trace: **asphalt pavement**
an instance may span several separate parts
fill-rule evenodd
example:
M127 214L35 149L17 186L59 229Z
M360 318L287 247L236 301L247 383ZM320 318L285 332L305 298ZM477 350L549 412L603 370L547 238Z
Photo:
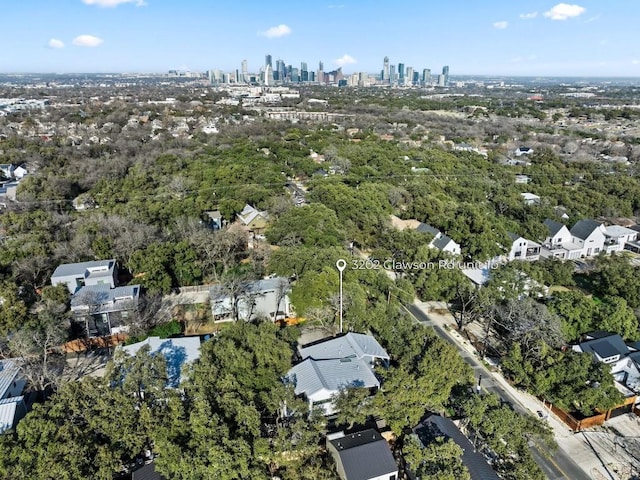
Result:
M531 415L530 411L520 403L519 399L506 390L495 377L496 373L490 371L478 359L462 346L460 342L466 342L462 337L458 338L430 319L428 315L416 305L410 305L404 308L419 322L432 327L440 337L454 345L462 357L472 368L477 379L482 379L480 383L484 391L497 394L504 401L512 405L514 410L524 415ZM530 442L529 446L536 462L550 480L590 480L590 476L583 470L560 448L553 452L543 445Z

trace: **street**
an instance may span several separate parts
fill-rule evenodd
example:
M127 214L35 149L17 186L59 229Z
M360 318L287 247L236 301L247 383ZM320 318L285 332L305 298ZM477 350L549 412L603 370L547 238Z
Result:
M454 345L462 357L472 368L476 378L482 378L481 386L484 391L497 394L502 400L511 404L516 411L524 415L531 415L530 411L521 404L519 400L504 388L496 379L495 375L499 375L490 371L476 358L461 345L462 337L458 340L450 333L429 318L427 314L416 305L410 305L405 308L415 320L427 326L431 326L440 337ZM560 448L552 453L543 445L529 443L533 457L545 474L551 480L559 480L563 479L572 480L590 480L589 476Z

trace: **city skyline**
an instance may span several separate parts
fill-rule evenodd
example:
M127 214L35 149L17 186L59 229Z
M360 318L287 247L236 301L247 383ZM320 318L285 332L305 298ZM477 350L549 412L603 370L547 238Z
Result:
M177 5L169 0L57 0L26 0L22 2L8 2L4 9L5 24L0 35L0 72L164 72L170 70L204 71L216 68L226 71L238 70L245 59L250 72L257 72L264 63L266 54L272 55L272 69L279 58L298 68L303 61L315 67L318 61L324 62L326 72L341 67L345 73L364 72L379 74L383 69L382 60L386 55L398 69L400 63L418 69L429 68L436 74L442 65L449 65L457 75L609 76L640 77L640 54L635 49L634 20L640 12L640 4L623 0L611 0L604 5L596 0L585 0L575 4L526 0L517 3L501 0L493 0L487 4L464 6L441 3L427 5L416 0L399 0L391 5L355 0L335 4L314 1L293 7L285 1L214 5L204 0L186 0Z

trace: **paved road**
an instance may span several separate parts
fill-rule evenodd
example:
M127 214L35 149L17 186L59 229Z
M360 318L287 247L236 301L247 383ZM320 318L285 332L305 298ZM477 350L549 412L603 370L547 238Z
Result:
M419 308L413 304L405 307L413 317L419 322L432 327L439 336L455 346L464 360L470 365L474 372L476 378L482 377L481 385L485 391L497 394L501 398L512 405L516 411L522 414L530 415L529 411L520 404L519 400L502 387L494 378L494 373L489 371L483 364L461 346L449 333L434 322ZM551 453L544 445L530 444L531 452L536 462L550 480L590 480L589 476L561 449Z

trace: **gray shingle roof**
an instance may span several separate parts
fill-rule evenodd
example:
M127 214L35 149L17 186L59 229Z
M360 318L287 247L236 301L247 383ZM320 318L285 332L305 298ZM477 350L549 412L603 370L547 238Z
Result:
M619 334L610 334L610 335L585 341L579 344L583 352L596 353L601 358L611 357L616 355L625 356L629 354L629 349L622 339Z
M556 235L565 225L562 224L551 219L547 219L544 221L544 225L549 229L550 235L548 236L552 237Z
M584 219L578 221L573 227L570 231L572 236L585 240L597 229L601 226L601 223L593 220L588 219Z
M394 473L398 471L398 467L387 443L376 430L370 429L364 431L351 434L330 441L331 445L335 448L342 464L347 480L367 480Z
M437 236L440 232L439 230L432 226L424 223L420 223L416 229L416 231L423 233L428 233Z
M378 358L385 360L390 360L389 355L373 336L357 333L350 332L345 335L330 339L303 347L299 348L299 353L303 359L310 357L317 360L326 359L332 359L348 357L352 355L359 359L366 357Z
M441 250L442 250L453 241L451 238L446 235L440 235L439 237L435 238L432 242L432 246Z
M160 474L155 471L155 467L154 463L150 463L137 470L132 473L132 480L165 480Z
M450 419L442 417L438 415L430 415L417 426L412 429L424 446L438 437L443 436L451 439L462 448L463 452L461 459L463 463L469 471L472 480L500 480L495 472L487 462L483 455L475 450L468 438L464 435Z

